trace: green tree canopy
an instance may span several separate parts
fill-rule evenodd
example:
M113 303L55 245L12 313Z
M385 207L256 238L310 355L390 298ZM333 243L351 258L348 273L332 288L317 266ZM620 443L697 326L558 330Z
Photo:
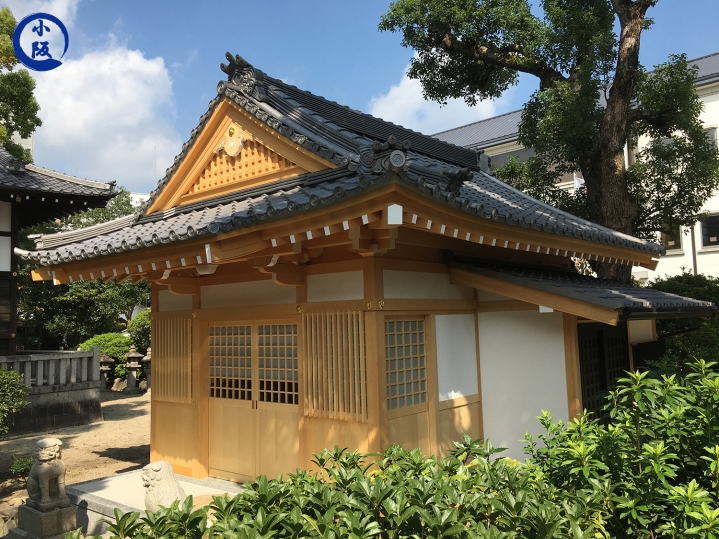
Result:
M50 281L32 282L31 276L32 264L21 263L18 280L18 310L22 321L39 329L42 348L52 349L61 346L72 349L82 342L98 334L117 331L122 328L121 316L129 320L135 306L149 297L149 286L144 282L134 284L129 280L118 283L115 279L105 282L101 279L77 282L63 285L53 285ZM111 200L106 208L90 209L68 217L64 222L49 222L21 231L20 248L33 249L35 244L26 236L33 233L50 233L94 225L133 213L137 208L132 205L129 192L121 187L119 194Z
M652 25L647 13L659 0L543 0L535 11L529 0L396 0L381 20L380 29L403 32L403 45L416 51L407 75L421 81L425 97L443 103L449 98L464 98L467 104L498 97L518 81L521 72L538 78L539 87L525 106L519 132L520 144L534 148L536 156L523 163L513 162L498 172L498 176L533 195L620 232L654 239L656 232L695 222L704 202L719 185L719 154L716 143L706 137L699 116L702 106L695 89L696 68L689 66L684 55L674 55L649 74L639 62L641 33ZM587 190L573 196L559 192L554 182L562 173L581 170ZM628 280L631 268L599 263L594 267L601 277ZM625 147L635 148L641 136L648 141L627 168L625 161Z
M26 161L32 161L32 156L30 152L12 140L12 136L17 133L23 138L29 137L42 123L37 114L41 109L34 96L35 82L26 69L14 70L18 63L12 44L12 37L17 23L12 13L6 6L0 9L0 143L13 155Z

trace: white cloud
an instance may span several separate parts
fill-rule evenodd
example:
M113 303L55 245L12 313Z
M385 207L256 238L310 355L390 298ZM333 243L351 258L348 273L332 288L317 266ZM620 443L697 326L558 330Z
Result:
M50 72L31 72L37 83L35 95L41 107L39 115L44 124L34 133L34 160L38 165L81 177L102 181L113 181L133 191L150 192L179 151L182 142L172 123L174 119L172 84L170 71L162 58L147 59L141 51L130 49L110 35L94 36L90 41L94 48L64 58L62 66ZM79 0L0 0L11 9L18 20L33 12L46 12L55 15L69 28L73 27ZM187 64L194 59L191 52Z
M3 0L1 4L9 7L18 22L27 15L38 12L48 13L57 17L69 28L73 25L79 0Z
M427 134L431 134L481 120L496 115L495 103L491 101L480 101L473 107L468 106L462 99L449 99L446 105L442 106L435 102L427 101L423 98L421 83L417 80L410 79L405 72L399 84L391 87L386 94L373 98L368 105L369 113L385 120Z
M103 181L114 180L131 190L150 191L179 150L182 141L170 122L174 118L172 106L172 81L162 58L147 59L140 51L130 49L111 40L109 44L101 50L90 52L77 59L66 60L60 68L44 73L33 73L37 81L36 97L41 106L40 116L44 123L35 133L35 162L39 165L82 177ZM157 177L155 173L155 147L157 158Z

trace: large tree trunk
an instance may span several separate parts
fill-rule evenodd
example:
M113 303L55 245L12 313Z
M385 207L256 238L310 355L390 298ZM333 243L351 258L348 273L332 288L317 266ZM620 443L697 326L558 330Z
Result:
M634 222L639 214L639 207L631 198L627 190L625 156L624 151L627 139L628 115L635 87L639 61L640 38L647 7L625 0L614 0L613 3L619 16L621 27L616 73L609 95L605 112L600 130L600 145L598 155L581 167L587 189L588 202L594 213L591 217L599 224L627 234L632 234ZM599 277L622 282L629 282L631 275L631 267L614 264L599 263L593 266Z

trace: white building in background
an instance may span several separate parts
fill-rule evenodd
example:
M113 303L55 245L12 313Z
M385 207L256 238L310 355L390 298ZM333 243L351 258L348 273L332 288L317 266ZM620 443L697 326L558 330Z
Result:
M667 254L662 257L655 271L639 268L634 269L635 278L642 281L652 280L660 276L679 274L686 271L719 277L719 191L705 203L703 210L708 216L691 227L682 227L671 235L662 234L656 239L667 248ZM521 120L522 109L436 134L436 138L471 149L482 150L491 158L493 167L504 165L512 155L522 160L534 155L533 149L525 148L518 143L518 127ZM719 52L689 61L699 69L696 85L699 96L705 105L701 118L709 137L716 142L719 123ZM564 175L559 186L569 189L577 188L583 181L578 173Z
M149 199L150 193L144 193L130 192L131 201L134 206L138 206L142 204Z

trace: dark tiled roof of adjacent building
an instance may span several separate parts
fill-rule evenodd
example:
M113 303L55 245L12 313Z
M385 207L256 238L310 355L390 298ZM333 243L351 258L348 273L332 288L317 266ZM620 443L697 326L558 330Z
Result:
M455 145L470 149L484 149L517 140L519 127L523 110L520 109L497 116L434 134L435 138ZM689 64L696 65L699 69L696 81L696 86L702 86L719 81L719 53L715 53L691 60Z
M57 172L32 164L26 164L13 156L0 145L0 189L7 191L20 192L33 191L51 194L84 196L91 197L102 197L108 200L115 195L114 184L97 182L80 178Z
M717 313L717 307L714 303L696 300L645 287L620 284L580 274L574 269L540 267L478 259L447 253L445 259L446 263L451 267L476 274L582 301L619 311L623 319L665 316L711 316Z
M163 180L139 214L100 225L96 228L43 236L37 240L38 252L20 252L23 257L49 264L175 241L194 236L250 226L258 220L280 219L294 212L309 211L363 191L378 183L391 181L396 170L406 185L441 203L482 219L489 219L519 227L656 254L665 252L662 246L625 235L579 218L536 200L487 174L475 166L465 166L474 152L443 143L295 89L266 76L239 58L227 55L232 65L224 66L230 82L221 82L215 99ZM223 97L228 98L281 135L339 165L337 169L308 174L149 214L147 210L189 151L204 125ZM400 153L404 165L394 166L389 163L391 153Z

